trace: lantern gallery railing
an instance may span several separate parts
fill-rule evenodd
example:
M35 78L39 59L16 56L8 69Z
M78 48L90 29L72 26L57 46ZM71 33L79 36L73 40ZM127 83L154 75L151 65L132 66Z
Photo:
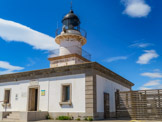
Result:
M80 34L80 35L86 38L87 38L87 32L83 29L79 28L79 30L77 29L72 29L81 33ZM63 33L63 28L58 28L55 33L55 36L57 36L61 34L62 31ZM65 28L65 31L66 29L68 33L68 29Z
M50 58L55 57L62 56L62 52L65 52L66 50L66 55L71 54L76 54L80 55L90 61L91 61L91 56L88 52L81 48L76 46L71 46L69 47L61 47L58 49L53 50L49 52L49 56L48 57Z

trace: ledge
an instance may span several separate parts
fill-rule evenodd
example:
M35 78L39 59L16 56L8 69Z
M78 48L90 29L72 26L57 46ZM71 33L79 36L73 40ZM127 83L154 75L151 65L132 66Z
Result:
M55 68L51 68L38 70L24 72L9 74L4 75L0 75L0 83L13 82L15 82L25 80L30 80L44 78L54 77L59 76L72 75L77 74L86 73L91 70L91 71L95 71L94 70L102 73L106 75L107 76L111 77L111 79L115 79L112 81L118 81L117 83L124 85L128 87L130 87L134 85L134 84L121 76L112 71L105 67L95 62L87 62L85 63L72 65L59 67Z
M49 61L51 61L63 59L74 57L76 57L86 62L91 62L89 60L78 54L68 54L70 55L66 55L54 57L48 58Z
M62 39L69 38L77 38L75 39L80 40L82 45L85 45L87 42L86 38L81 35L74 34L66 33L61 35L56 36L55 41L57 44L60 44L60 40Z
M62 102L58 103L62 106L63 105L70 105L71 107L72 103L71 101L67 102Z

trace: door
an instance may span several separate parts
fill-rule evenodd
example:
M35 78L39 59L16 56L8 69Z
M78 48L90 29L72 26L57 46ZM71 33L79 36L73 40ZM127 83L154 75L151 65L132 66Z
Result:
M110 117L110 111L109 108L110 110L109 101L109 93L104 93L104 118L107 119Z
M28 111L37 111L38 109L37 110L38 106L38 88L29 88L29 98Z

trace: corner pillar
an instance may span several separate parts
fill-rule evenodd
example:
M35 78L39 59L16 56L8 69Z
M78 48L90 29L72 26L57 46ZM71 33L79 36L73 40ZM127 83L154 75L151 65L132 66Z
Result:
M95 118L95 114L97 110L96 111L97 107L97 105L96 101L97 103L96 96L96 75L93 70L88 70L86 74L86 78L85 81L86 79L85 86L85 94L86 100L85 98L86 104L86 114L87 118L89 116L93 118L94 120Z

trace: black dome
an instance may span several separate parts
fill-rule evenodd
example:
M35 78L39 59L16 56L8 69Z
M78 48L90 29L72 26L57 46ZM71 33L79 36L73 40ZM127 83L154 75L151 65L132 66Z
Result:
M63 24L66 25L67 25L66 19L67 21L70 20L74 26L78 26L80 23L80 21L77 15L74 14L73 10L70 10L70 12L64 16L63 20L62 21Z

